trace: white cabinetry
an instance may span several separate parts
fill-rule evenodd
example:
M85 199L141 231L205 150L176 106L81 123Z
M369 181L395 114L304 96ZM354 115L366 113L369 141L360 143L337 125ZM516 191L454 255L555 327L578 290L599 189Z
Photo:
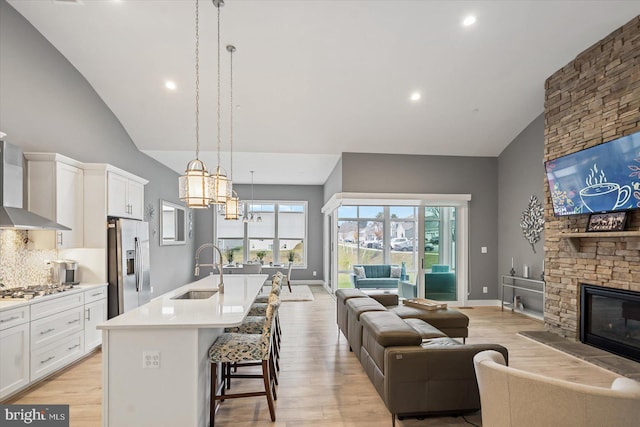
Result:
M83 247L84 211L84 185L82 164L59 154L45 153L25 153L28 163L28 210L71 228L69 231L38 231L31 233L37 249L74 248Z
M107 238L106 225L108 216L138 219L142 220L144 215L144 187L149 181L108 164L84 164L84 182L85 216L84 220L85 234L85 247L107 249Z
M28 385L30 380L29 372L30 368L29 339L29 306L21 307L0 312L0 400L18 390Z
M30 373L31 381L37 380L50 373L63 367L82 356L84 352L84 293L81 292L37 303L31 305L31 365Z
M108 202L107 216L123 217L143 220L144 192L144 183L130 177L124 176L115 172L109 171L107 174Z
M79 359L101 345L102 333L95 327L107 320L107 284L52 297L44 297L19 307L0 310L0 400L17 392L31 384Z
M107 320L107 286L96 289L92 289L85 292L84 318L85 324L84 328L85 338L85 354L91 351L102 344L102 333L97 329L97 325Z

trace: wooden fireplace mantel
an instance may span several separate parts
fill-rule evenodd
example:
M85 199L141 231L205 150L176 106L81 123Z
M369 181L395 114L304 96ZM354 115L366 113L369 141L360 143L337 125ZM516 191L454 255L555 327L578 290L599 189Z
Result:
M640 238L640 230L634 230L632 231L606 232L560 232L560 237L563 239L567 239L571 247L574 252L581 252L581 242L582 238Z

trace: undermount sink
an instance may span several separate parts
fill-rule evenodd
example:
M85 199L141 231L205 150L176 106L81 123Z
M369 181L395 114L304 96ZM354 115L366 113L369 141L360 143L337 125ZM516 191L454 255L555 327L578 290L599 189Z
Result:
M180 295L172 297L171 299L187 299L191 300L196 299L205 299L209 298L218 292L217 290L190 290Z

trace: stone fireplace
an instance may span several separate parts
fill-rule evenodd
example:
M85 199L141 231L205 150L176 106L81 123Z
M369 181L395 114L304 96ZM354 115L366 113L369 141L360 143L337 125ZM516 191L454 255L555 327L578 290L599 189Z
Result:
M548 78L545 84L545 138L544 161L570 154L636 132L640 131L640 17L636 17L628 23L580 54L571 62ZM567 237L566 232L580 232L585 230L588 214L565 217L554 217L548 184L545 179L545 277L546 281L545 304L545 325L550 331L577 341L580 336L581 283L612 289L640 292L640 210L631 211L627 230L636 230L620 234L579 236ZM640 208L640 181L632 195Z

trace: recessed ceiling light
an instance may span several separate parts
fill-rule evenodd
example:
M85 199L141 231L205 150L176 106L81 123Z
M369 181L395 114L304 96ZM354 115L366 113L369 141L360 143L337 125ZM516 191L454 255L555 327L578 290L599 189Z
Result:
M172 81L166 81L165 83L165 87L170 90L175 90L177 87L176 83Z
M465 17L463 21L463 26L470 26L476 23L476 17L472 15L468 15L470 16Z
M413 101L417 101L421 99L421 94L418 92L413 92L410 97L411 100Z

